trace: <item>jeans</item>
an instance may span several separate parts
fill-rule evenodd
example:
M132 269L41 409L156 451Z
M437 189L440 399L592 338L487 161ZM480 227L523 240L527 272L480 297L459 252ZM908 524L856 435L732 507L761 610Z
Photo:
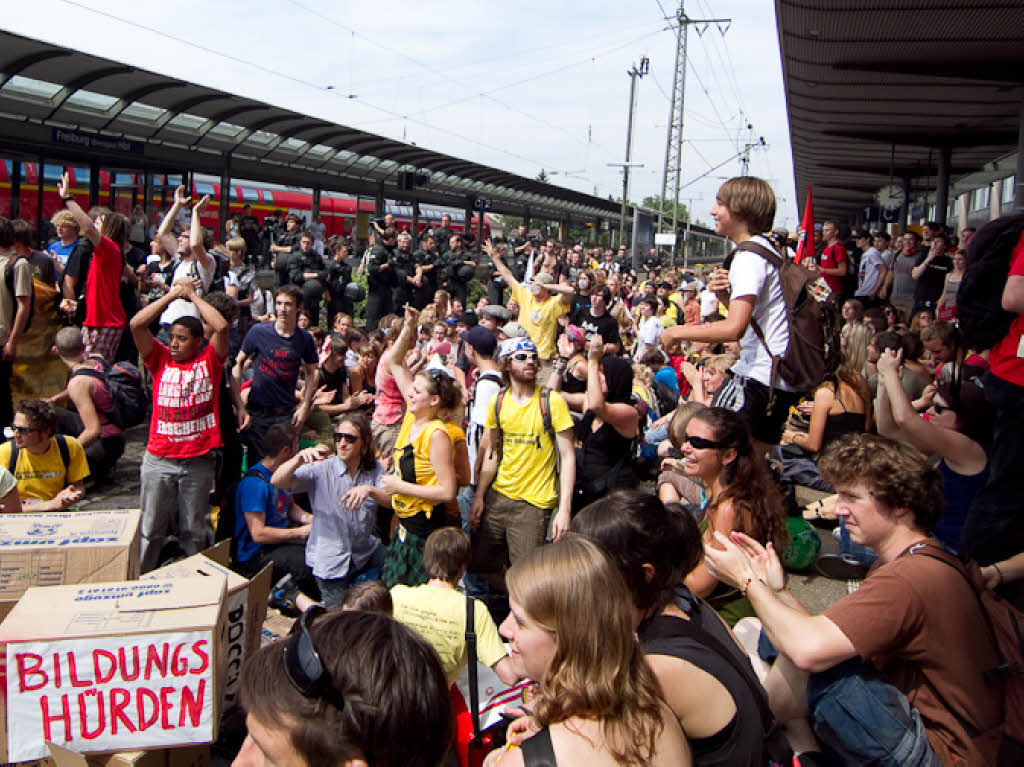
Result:
M807 688L807 707L811 715L814 732L830 763L887 767L939 767L940 762L925 735L925 729L919 713L909 705L907 698L899 690L883 681L873 667L855 658L810 676Z
M1024 471L1024 389L988 372L984 378L985 396L996 411L994 434L989 460L989 476L985 487L976 495L966 518L961 553L975 559L981 566L1000 561L1024 550L1024 522L1021 512L1019 479Z
M382 544L376 548L370 559L360 570L351 569L344 577L327 579L317 577L316 581L319 587L322 602L326 608L338 607L342 605L347 592L351 587L365 581L374 581L380 579L380 572L386 557L386 548Z
M140 528L141 542L141 571L148 572L159 564L161 552L169 535L176 535L186 556L194 555L212 544L213 538L209 510L209 498L213 485L219 456L216 450L193 458L169 459L154 456L146 450L140 468L141 491L140 500L142 515Z

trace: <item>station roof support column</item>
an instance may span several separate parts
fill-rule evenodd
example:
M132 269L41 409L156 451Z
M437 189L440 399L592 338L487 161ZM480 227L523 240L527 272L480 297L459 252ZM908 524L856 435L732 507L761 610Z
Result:
M467 197L466 200L465 205L463 233L468 236L472 236L472 215L473 217L475 198L473 197Z
M10 186L10 219L15 219L20 218L20 195L21 177L23 165L21 161L15 160L11 163Z
M386 213L385 194L383 183L378 183L375 198L375 218L383 218Z
M935 219L938 223L945 224L947 219L948 211L948 193L950 186L950 182L952 154L952 147L944 144L939 150L936 195L936 212Z
M43 214L44 192L44 178L45 158L41 154L37 159L37 165L39 176L37 186L37 204L36 211L37 239L41 245L45 246L45 240L46 228L44 224Z
M412 219L411 232L413 236L413 248L414 250L419 247L419 230L420 208L419 201L413 199L412 210Z
M527 233L529 233L531 221L531 215L530 208L526 207L524 210L523 223L526 228Z
M225 153L223 166L220 181L220 200L218 201L219 219L218 223L219 227L215 240L218 240L226 234L228 217L231 200L231 164L232 154L229 152ZM256 254L247 254L252 258Z
M98 205L100 189L100 165L96 162L90 162L89 191L89 208Z
M311 216L311 225L312 223L312 219L320 216L321 212L321 201L322 187L319 185L314 185L312 189Z

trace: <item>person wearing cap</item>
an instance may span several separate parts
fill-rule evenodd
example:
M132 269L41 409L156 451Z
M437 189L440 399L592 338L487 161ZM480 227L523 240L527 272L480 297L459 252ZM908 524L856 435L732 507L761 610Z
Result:
M481 324L460 334L466 358L471 368L477 373L475 382L470 391L470 398L466 409L467 415L466 442L469 455L471 474L470 487L460 488L457 498L467 521L473 499L476 480L479 475L482 454L479 449L485 426L488 405L503 385L503 377L494 357L498 342L495 333Z
M684 324L691 325L700 324L701 320L701 311L700 302L697 298L698 287L696 280L684 284L683 290L683 306Z
M488 304L480 311L479 318L479 325L490 330L493 334L497 335L501 326L510 321L511 317L510 313L505 307L498 305Z
M529 288L523 286L504 263L491 244L490 240L486 240L482 248L491 258L495 268L502 276L519 308L518 323L524 327L536 347L540 368L538 378L542 381L547 380L556 353L555 342L559 318L568 313L574 291L573 285L557 284L551 276L543 272L537 274ZM558 293L557 299L551 293Z
M529 336L525 328L517 322L511 321L502 326L498 331L497 336L499 342L512 338L528 338Z
M574 423L564 398L558 392L542 390L538 383L539 361L535 344L528 338L509 338L499 347L499 364L510 380L506 393L496 392L488 401L481 449L483 456L476 477L476 488L469 519L470 525L476 532L473 561L469 571L485 576L496 587L503 588L505 563L514 564L542 545L550 529L552 538L557 539L568 530L576 470L573 436ZM545 401L549 416L549 425L544 422Z

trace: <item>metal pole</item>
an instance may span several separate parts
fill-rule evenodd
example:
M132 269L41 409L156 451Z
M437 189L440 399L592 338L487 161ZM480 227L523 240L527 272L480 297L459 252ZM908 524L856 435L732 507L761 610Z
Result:
M688 205L686 212L686 225L683 242L683 265L684 271L688 266L689 237L691 222L691 215Z
M688 23L682 23L681 32L682 37L681 46L683 62L679 74L681 79L679 99L680 103L675 160L674 175L672 230L673 234L677 234L678 226L679 195L681 182L681 163L683 142L684 114L683 106L685 93L687 43L688 39ZM675 263L678 245L675 241L672 246L672 263ZM682 5L680 11L681 19L685 19L682 15ZM686 215L689 219L689 211Z
M10 179L10 218L15 219L20 218L20 197L21 179L23 164L20 160L14 160L12 164Z
M952 154L952 148L948 145L940 148L939 153L936 192L936 213L935 220L939 223L945 224L948 213L948 194L950 183L950 173Z
M226 235L226 226L229 215L231 184L231 152L225 154L220 181L220 193L218 203L218 235L215 239L219 242L221 237ZM247 254L252 258L256 254Z
M631 140L634 111L636 81L638 73L635 67L629 72L630 78L630 92L627 127L625 159L623 169L623 186L622 201L620 211L619 244L625 242L625 227L629 185L629 167L631 151Z
M46 243L45 241L46 231L43 218L44 186L44 176L45 158L41 156L38 159L37 207L36 209L37 235L37 244L41 247L45 247Z
M99 204L100 186L100 167L98 163L92 162L89 167L89 206L92 207Z

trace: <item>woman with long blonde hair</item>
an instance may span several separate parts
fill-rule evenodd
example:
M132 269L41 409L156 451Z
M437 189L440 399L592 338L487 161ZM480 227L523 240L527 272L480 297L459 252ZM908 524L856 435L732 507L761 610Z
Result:
M511 568L507 575L511 612L499 629L510 642L512 664L516 672L539 683L530 714L510 726L510 742L520 744L521 750L491 753L485 766L520 767L546 755L549 764L601 766L621 765L686 766L692 764L689 749L677 720L663 698L633 630L632 600L622 574L606 553L592 542L570 533L549 546L540 547Z

